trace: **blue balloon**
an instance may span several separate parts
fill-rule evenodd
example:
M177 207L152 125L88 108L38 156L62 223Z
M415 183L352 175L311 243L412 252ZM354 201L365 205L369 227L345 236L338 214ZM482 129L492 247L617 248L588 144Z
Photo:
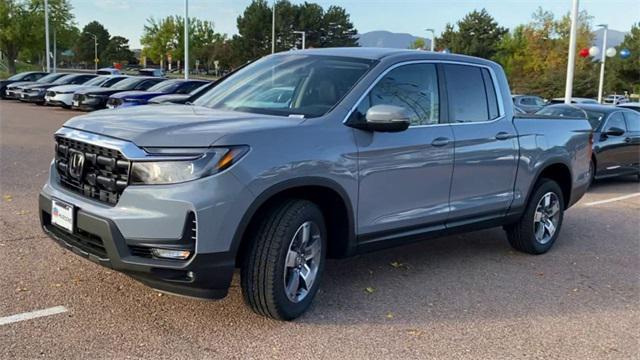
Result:
M630 50L625 48L626 49L622 49L619 54L620 58L625 59L629 57L630 57L631 53Z

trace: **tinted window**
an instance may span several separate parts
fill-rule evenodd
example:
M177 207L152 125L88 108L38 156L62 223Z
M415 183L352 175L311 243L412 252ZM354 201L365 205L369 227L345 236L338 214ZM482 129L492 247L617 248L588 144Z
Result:
M536 105L535 100L534 98L533 98L526 97L521 99L521 103L525 105Z
M488 70L483 68L482 71L483 79L485 86L485 91L487 96L489 116L490 119L496 119L499 115L499 113L497 97L493 81L491 76Z
M607 131L615 127L623 130L626 131L626 126L624 118L622 114L622 112L617 112L610 115L607 121L605 130L603 131Z
M631 112L624 112L624 116L626 120L627 127L629 131L638 132L640 132L640 114Z
M580 118L584 119L588 116L581 110L572 106L562 105L556 105L552 106L548 106L535 113L539 115L555 116L559 117Z
M380 80L370 92L367 97L369 107L377 105L393 105L405 108L411 113L410 125L426 125L439 123L439 102L436 66L432 64L413 64L399 67L391 71ZM361 109L363 116L369 108L365 109Z
M474 122L487 121L491 118L489 116L488 101L483 76L479 67L462 65L448 65L444 65L450 114L452 121L457 122Z
M115 78L110 78L101 85L103 87L110 87L119 82L128 78L124 77L113 77Z
M183 84L176 92L178 94L188 94L206 83L198 81L193 81L195 82L188 82Z

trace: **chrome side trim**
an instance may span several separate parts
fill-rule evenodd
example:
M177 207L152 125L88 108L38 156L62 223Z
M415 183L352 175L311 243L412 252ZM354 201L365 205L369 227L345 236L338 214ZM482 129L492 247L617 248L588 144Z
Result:
M489 71L496 93L499 114L497 118L488 121L472 122L448 123L444 123L425 125L410 126L410 128L443 125L457 125L484 124L499 121L505 117L505 111L501 88L497 80L497 77L494 71L490 66L462 61L438 60L411 60L393 64L376 77L374 81L358 99L345 116L342 122L344 125L349 118L365 97L379 81L391 71L399 67L414 64L448 64L474 66L487 69Z

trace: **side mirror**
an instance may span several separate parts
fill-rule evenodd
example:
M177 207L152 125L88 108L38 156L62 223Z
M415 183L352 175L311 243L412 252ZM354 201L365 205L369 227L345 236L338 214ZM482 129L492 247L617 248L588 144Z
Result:
M411 116L409 112L406 108L392 105L375 105L368 110L366 114L366 124L365 128L372 131L387 132L398 132L406 130L410 124L410 118Z
M608 136L621 136L626 132L622 129L617 127L612 127L607 130L606 130L604 134Z

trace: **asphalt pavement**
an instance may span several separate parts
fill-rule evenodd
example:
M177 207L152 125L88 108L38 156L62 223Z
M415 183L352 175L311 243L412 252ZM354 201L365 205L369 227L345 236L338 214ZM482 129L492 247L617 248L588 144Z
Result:
M537 257L512 251L501 228L436 239L346 259L329 261L321 288L310 311L294 322L278 322L255 315L243 304L237 273L228 297L220 301L201 301L161 294L119 273L103 268L58 247L41 232L37 215L37 195L46 178L53 153L53 132L77 112L0 100L0 328L0 358L122 359L127 358L164 359L236 358L251 359L351 359L370 358L507 359L520 358L625 359L640 358L640 185L634 177L598 182L578 204L566 213L561 235L551 252Z

